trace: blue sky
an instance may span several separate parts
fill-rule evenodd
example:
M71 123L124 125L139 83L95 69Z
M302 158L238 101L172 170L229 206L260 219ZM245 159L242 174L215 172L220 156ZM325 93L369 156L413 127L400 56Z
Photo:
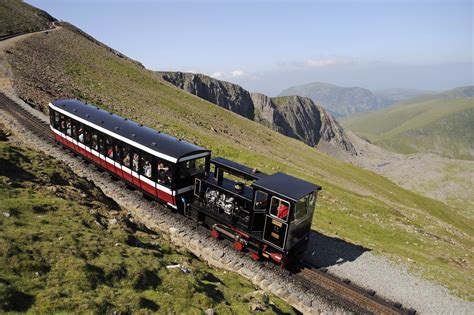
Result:
M354 1L345 0L321 1L234 1L230 0L176 1L141 0L137 1L111 0L100 1L84 0L26 0L31 4L43 9L59 19L68 21L110 46L141 62L149 69L199 72L240 84L250 90L276 95L287 87L314 81L328 82L344 86L358 86L374 89L382 89L400 87L433 90L441 90L463 85L473 85L473 1L444 0Z

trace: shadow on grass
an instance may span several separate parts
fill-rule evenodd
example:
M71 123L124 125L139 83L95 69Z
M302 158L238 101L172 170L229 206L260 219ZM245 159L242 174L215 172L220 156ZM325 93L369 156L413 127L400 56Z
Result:
M305 262L317 268L328 267L354 261L364 253L371 250L370 249L359 246L335 237L330 237L313 230L311 230L309 242L307 252L306 250Z

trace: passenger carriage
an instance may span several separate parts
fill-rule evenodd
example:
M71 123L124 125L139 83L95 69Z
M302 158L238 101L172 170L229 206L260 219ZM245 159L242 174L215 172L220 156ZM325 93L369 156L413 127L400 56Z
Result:
M170 136L127 119L98 108L76 100L58 100L49 104L51 127L55 140L71 149L90 161L120 178L126 181L129 185L142 190L148 195L166 203L170 206L177 209L192 193L195 177L203 174L209 166L210 151L182 140Z

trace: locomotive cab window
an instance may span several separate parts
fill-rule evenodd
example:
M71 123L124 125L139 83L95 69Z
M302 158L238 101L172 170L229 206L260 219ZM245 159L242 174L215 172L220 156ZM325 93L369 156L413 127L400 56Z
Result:
M293 221L298 221L308 215L308 196L306 196L302 198L296 203L295 210L293 218Z
M258 190L255 195L254 205L254 209L257 210L264 210L267 208L268 200L268 194L262 191Z
M287 220L290 209L290 205L289 202L283 200L277 197L273 196L271 200L270 210L270 214L275 217L285 221Z
M302 198L297 202L293 218L293 221L298 221L305 218L307 215L311 213L314 208L315 204L316 196L316 192L308 195Z

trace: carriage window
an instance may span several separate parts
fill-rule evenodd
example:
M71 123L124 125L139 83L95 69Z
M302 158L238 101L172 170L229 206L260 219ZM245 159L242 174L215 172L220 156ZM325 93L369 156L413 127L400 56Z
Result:
M59 130L63 133L67 132L66 131L66 123L65 116L61 114L60 115L60 126Z
M306 197L301 198L296 204L293 221L296 221L303 218L304 217L308 214L308 196L304 196Z
M54 118L55 128L59 128L60 124L60 114L58 112L54 111Z
M71 137L75 140L77 140L77 136L78 126L77 122L75 120L71 120Z
M130 168L130 162L131 160L129 147L126 145L124 145L123 148L123 157L122 164L127 167Z
M53 126L55 129L59 129L60 125L60 117L59 113L53 110L51 110L52 116L51 123L52 121Z
M115 141L114 148L114 160L121 163L122 159L122 146L120 141Z
M267 206L268 194L262 191L258 190L255 195L255 200L254 209L257 210L265 210Z
M71 120L70 118L66 118L66 135L71 136L72 134L72 125Z
M132 167L133 171L138 172L139 170L139 156L137 152L134 152L132 155Z
M141 169L140 173L141 175L145 175L146 177L151 178L152 177L152 173L151 156L148 154L146 154L142 153L141 165Z
M161 160L157 160L157 182L161 184L166 186L170 186L171 182L171 169L170 164L165 161Z
M105 144L104 139L102 135L98 133L98 145L99 151L101 154L105 154Z
M187 161L181 163L180 172L180 179L184 179L188 177L194 176L201 173L204 173L205 169L206 161L206 157L205 157L197 159Z
M94 150L99 151L99 140L97 131L93 130L92 131L92 143L91 148Z
M85 126L83 127L84 129L84 142L86 146L90 147L91 145L91 131L89 127Z
M271 215L286 221L288 217L288 214L290 210L290 205L288 202L276 197L272 197L271 201L270 212Z
M82 124L78 124L78 141L82 143L84 143L85 139L84 130L84 128Z
M113 145L111 137L107 136L104 136L105 150L105 154L107 158L113 159Z

